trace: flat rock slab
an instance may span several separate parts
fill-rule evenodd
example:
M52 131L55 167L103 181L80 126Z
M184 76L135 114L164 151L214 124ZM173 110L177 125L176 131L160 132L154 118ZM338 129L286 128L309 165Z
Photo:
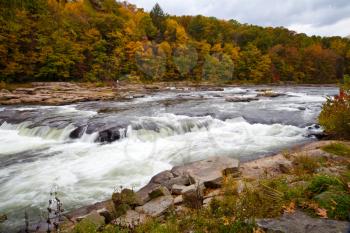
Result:
M297 211L292 214L284 214L281 218L275 219L265 219L257 220L257 225L261 228L267 232L272 233L281 233L279 232L288 233L348 233L350 229L350 223L348 222L339 221L324 219L312 218L300 211Z
M238 160L226 157L212 157L205 160L200 161L187 164L188 165L174 167L171 172L177 176L187 175L194 179L196 183L203 183L208 188L216 188L221 187L223 175L238 174L239 168L239 162Z
M172 196L161 196L146 203L145 205L137 207L135 210L140 213L143 214L145 214L152 217L157 217L165 213L169 208L173 206L174 200Z
M113 221L113 224L123 227L132 228L136 227L137 225L145 223L147 219L147 216L144 214L137 212L133 210L128 210L126 214L120 217Z

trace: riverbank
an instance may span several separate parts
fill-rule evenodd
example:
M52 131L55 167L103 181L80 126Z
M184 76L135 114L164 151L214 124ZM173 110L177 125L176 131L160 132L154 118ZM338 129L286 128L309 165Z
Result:
M80 102L111 100L118 100L139 98L154 92L170 90L185 91L218 91L223 90L223 87L236 87L240 86L245 87L257 86L248 84L240 85L219 85L207 83L197 84L199 83L181 82L161 83L147 84L113 83L110 85L99 85L83 83L63 82L34 82L32 83L14 85L10 85L8 88L0 89L0 105L62 105ZM305 84L303 86L310 87L319 86L334 87L334 84L315 85L313 84ZM272 86L298 86L296 85L278 85L276 84Z
M86 227L102 229L125 229L119 232L152 232L158 229L169 229L156 232L188 232L197 228L204 232L219 232L216 227L227 227L234 226L239 223L237 232L266 232L306 232L331 233L346 232L350 227L349 219L350 181L349 174L350 170L350 142L328 141L317 141L285 152L240 164L238 160L224 157L214 157L173 168L155 175L147 185L136 192L128 189L124 189L114 193L111 200L78 209L65 215L65 220L62 224L63 232L87 232Z

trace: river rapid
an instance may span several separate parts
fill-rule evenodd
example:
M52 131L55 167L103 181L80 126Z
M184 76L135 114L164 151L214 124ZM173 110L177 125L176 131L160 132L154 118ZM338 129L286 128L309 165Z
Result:
M31 222L37 221L40 215L44 216L49 201L49 192L53 189L57 189L64 206L68 210L107 199L111 196L114 189L120 186L137 189L146 184L153 175L174 166L206 158L210 156L228 156L245 161L264 156L316 139L310 135L320 130L315 124L326 97L336 95L339 90L335 87L256 87L238 88L230 87L220 91L189 91L169 90L138 98L123 101L89 102L63 106L0 106L0 213L6 213L9 219L1 228L11 231L24 224L24 211L27 210ZM270 88L285 95L273 98L261 97L257 101L247 102L226 102L225 98L235 96L256 96L258 88Z

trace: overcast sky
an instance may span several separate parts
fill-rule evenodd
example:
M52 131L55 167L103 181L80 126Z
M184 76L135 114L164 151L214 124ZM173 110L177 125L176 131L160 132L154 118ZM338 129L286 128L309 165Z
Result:
M223 19L235 19L242 23L254 24L264 26L283 26L295 31L304 33L311 35L334 36L334 35L345 36L350 35L350 0L129 0L129 2L135 4L139 7L149 11L157 1L165 11L170 14L181 15L198 15L213 16Z

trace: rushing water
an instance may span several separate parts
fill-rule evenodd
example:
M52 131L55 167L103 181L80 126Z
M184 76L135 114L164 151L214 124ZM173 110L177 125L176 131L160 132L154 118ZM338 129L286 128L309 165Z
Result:
M31 220L46 208L50 190L54 187L58 187L60 198L67 209L104 200L109 197L115 188L121 185L138 188L148 182L152 175L176 165L205 158L209 156L228 156L246 160L269 154L314 139L309 137L310 131L315 130L310 128L315 122L326 96L338 94L335 87L274 87L274 91L281 92L286 95L274 98L261 98L257 101L246 103L232 103L224 101L227 96L256 96L256 88L227 88L223 91L174 91L162 92L141 98L118 102L90 102L64 106L40 106L0 107L0 213L6 213L9 218L5 225L8 230L23 224L24 209L29 212Z

